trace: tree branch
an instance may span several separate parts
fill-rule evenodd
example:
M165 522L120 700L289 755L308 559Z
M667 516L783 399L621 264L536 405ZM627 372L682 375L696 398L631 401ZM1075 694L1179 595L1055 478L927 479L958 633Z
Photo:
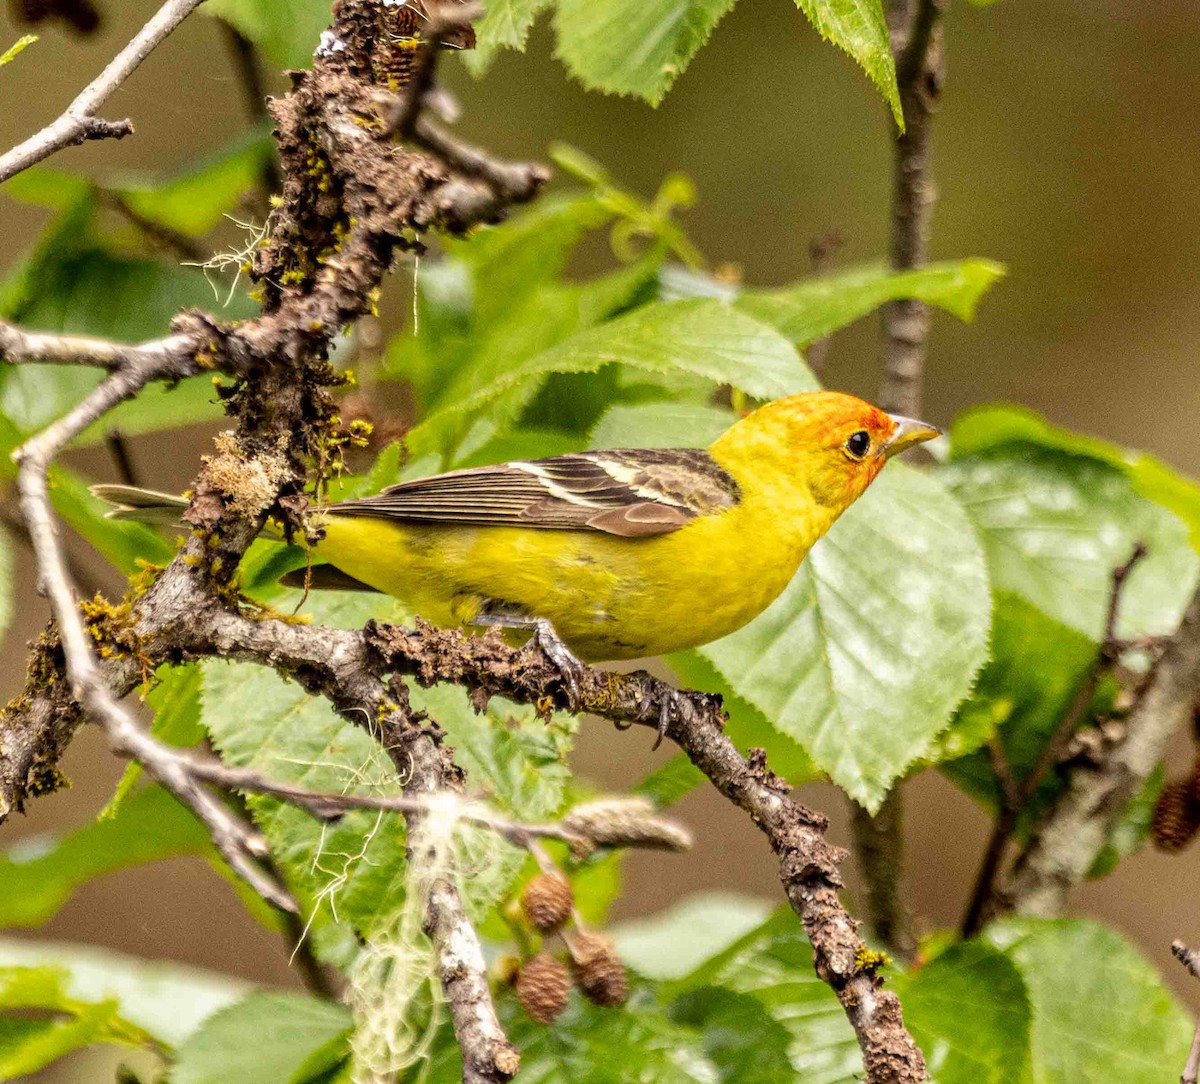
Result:
M0 183L65 147L91 139L121 138L134 132L131 120L109 121L96 118L97 111L118 87L127 80L153 50L205 0L168 0L91 84L83 90L57 119L37 133L0 157Z
M1186 1063L1180 1078L1180 1084L1196 1084L1200 1073L1200 1021L1198 1021ZM1200 978L1200 952L1188 948L1182 941L1176 940L1171 945L1172 953L1194 978Z
M1018 783L1013 774L998 734L988 745L989 753L1000 791L1000 804L962 925L963 936L970 936L978 932L998 905L996 886L1007 841L1017 826L1022 814L1051 770L1059 764L1071 741L1084 721L1101 681L1119 659L1121 646L1115 633L1123 587L1130 572L1147 554L1146 546L1139 541L1126 561L1112 570L1104 630L1095 662L1084 678L1050 738L1042 748L1037 760L1025 778Z
M909 270L927 263L934 193L929 152L929 124L940 92L942 66L939 22L944 0L892 0L888 13L899 92L906 128L895 140L890 262L894 270ZM910 960L917 945L910 912L904 904L903 780L897 782L874 817L851 802L851 823L855 851L867 885L868 919L876 935L899 957ZM921 414L922 385L929 321L928 307L912 299L889 302L882 307L881 342L882 376L879 398L882 408L915 417Z
M1062 912L1068 892L1086 877L1128 804L1161 759L1172 733L1190 720L1194 704L1200 699L1200 588L1193 597L1175 634L1167 640L1154 670L1141 687L1120 731L1093 758L1073 764L1067 776L1067 788L1035 828L1029 843L996 898L1000 908L1023 914L1051 916Z

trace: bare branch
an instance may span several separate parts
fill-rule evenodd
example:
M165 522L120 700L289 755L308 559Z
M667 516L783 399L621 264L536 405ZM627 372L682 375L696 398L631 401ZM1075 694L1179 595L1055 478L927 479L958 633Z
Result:
M99 119L96 115L100 107L162 41L205 0L168 0L131 41L110 63L99 76L86 87L57 119L37 133L0 157L0 183L65 147L90 139L120 138L133 132L130 120L110 121Z
M0 360L15 364L28 363L72 364L113 370L153 370L155 375L147 379L171 379L193 374L201 370L191 355L196 341L194 336L185 332L139 345L120 344L88 337L25 331L0 320Z
M1112 571L1102 639L1095 662L1080 684L1054 732L1044 745L1035 764L1020 782L1015 779L998 735L994 736L988 747L993 769L1000 787L1000 805L961 928L965 937L976 934L998 905L996 886L1006 845L1026 808L1051 770L1058 765L1086 717L1100 683L1119 659L1121 646L1115 634L1123 588L1130 572L1147 554L1146 545L1138 541L1128 559Z

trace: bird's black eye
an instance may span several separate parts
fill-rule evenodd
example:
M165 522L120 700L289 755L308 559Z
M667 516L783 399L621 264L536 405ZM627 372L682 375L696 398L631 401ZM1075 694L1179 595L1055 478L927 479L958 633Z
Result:
M855 459L861 459L867 454L870 448L871 440L869 433L861 430L852 434L846 441L844 447L848 454Z

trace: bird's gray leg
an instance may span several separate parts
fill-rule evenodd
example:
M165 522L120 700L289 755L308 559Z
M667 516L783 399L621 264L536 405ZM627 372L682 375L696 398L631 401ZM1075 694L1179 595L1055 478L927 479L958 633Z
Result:
M483 627L499 627L530 631L544 654L556 667L566 687L572 711L578 709L581 703L579 677L585 666L570 650L558 634L549 620L511 612L484 610L477 615L468 623Z

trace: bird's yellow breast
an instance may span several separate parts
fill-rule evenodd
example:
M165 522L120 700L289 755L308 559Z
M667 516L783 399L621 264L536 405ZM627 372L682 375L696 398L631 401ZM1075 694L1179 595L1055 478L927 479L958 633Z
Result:
M738 505L715 515L701 516L674 532L645 538L623 538L596 531L403 524L377 518L329 515L317 555L372 587L394 596L437 625L468 625L490 601L549 621L574 652L589 660L631 658L668 653L714 640L736 630L767 607L789 582L804 555L833 518L793 481L785 500L774 485L748 484Z

